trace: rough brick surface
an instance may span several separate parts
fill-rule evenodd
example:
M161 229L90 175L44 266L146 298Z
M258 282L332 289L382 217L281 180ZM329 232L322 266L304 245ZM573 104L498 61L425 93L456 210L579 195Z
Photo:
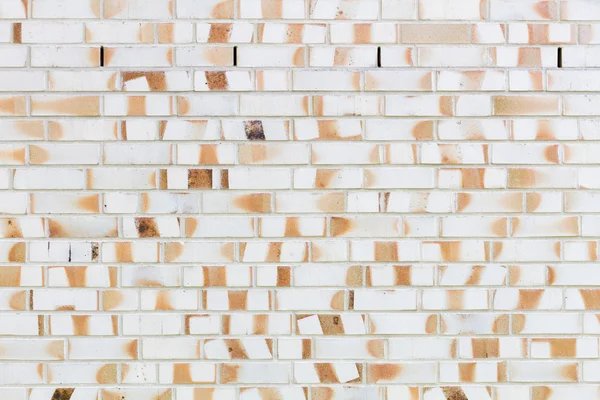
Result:
M600 2L596 0L0 0L0 400L596 400L600 391L600 273L598 247L600 233Z

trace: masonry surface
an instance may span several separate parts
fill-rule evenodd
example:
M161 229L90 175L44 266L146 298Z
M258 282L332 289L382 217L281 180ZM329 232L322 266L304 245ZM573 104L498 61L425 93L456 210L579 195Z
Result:
M600 397L600 265L600 2L596 0L0 0L0 400L586 400Z

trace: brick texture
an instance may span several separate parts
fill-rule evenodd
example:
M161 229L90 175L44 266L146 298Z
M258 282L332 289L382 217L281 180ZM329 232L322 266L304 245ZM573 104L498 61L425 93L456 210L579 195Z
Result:
M600 224L600 8L599 0L0 0L0 400L597 400L600 392L600 273L598 247Z

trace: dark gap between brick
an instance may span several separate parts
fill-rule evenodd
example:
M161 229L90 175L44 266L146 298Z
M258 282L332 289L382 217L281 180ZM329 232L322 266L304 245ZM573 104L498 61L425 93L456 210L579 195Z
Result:
M377 67L381 67L381 48L382 47L378 46L377 51Z
M234 46L233 49L233 66L237 66L237 46Z
M102 45L100 48L100 66L103 67L104 67L104 48Z
M559 47L558 50L558 58L557 56L558 64L558 68L562 68L563 63L562 60L562 47Z

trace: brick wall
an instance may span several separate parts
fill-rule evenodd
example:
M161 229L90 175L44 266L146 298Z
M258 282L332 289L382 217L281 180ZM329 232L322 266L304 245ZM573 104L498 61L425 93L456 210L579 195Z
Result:
M0 400L532 400L597 399L600 388L600 268L597 263L600 221L600 2L596 0L0 0Z

